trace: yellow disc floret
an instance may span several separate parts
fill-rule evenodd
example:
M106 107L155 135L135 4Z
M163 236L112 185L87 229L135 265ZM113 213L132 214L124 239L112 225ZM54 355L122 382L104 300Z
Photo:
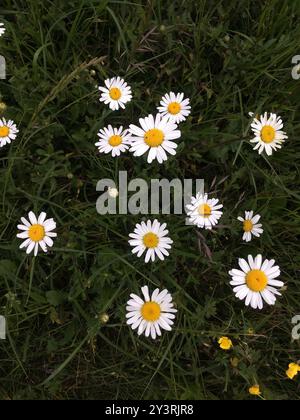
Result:
M203 204L198 207L198 211L199 215L203 217L207 217L211 216L212 212L212 211L211 207L207 204Z
M261 139L266 143L271 143L274 141L276 134L275 129L271 126L264 126L261 131Z
M252 231L253 227L253 223L249 220L245 220L243 226L245 232L247 232L247 233Z
M114 135L110 137L108 142L110 146L115 147L116 147L122 144L122 137L118 135Z
M151 322L157 321L159 318L161 313L161 309L159 304L155 302L149 301L144 304L141 309L141 314L144 320Z
M157 147L161 145L163 143L164 139L164 134L162 130L154 128L149 130L145 133L144 138L146 144L151 147Z
M115 100L119 100L121 98L122 94L120 89L115 87L113 87L109 90L109 94L111 98L111 99Z
M266 287L268 283L268 279L266 275L263 271L259 270L251 270L246 276L246 282L249 289L254 292L259 292L263 291Z
M8 136L10 131L8 127L7 126L4 126L0 127L0 137L6 137Z
M150 232L144 235L143 240L144 245L148 248L152 248L153 249L157 247L159 243L159 237L155 234Z
M29 233L29 238L34 242L38 242L44 239L45 235L45 230L43 226L39 224L35 224L30 227L29 230L28 235Z
M181 105L177 102L173 102L168 105L168 112L173 115L177 115L181 110Z

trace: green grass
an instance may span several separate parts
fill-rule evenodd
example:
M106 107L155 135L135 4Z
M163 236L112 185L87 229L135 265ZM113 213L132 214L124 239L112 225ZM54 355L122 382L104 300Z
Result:
M2 116L14 119L20 128L18 140L0 151L0 313L8 318L8 338L0 343L0 399L142 399L248 399L248 386L256 382L261 385L264 397L270 399L299 399L299 379L291 382L284 376L288 363L299 360L300 342L291 340L291 318L299 313L300 221L300 188L299 104L300 82L291 78L292 57L300 53L299 0L231 1L207 0L134 0L130 1L80 0L1 0L0 19L8 29L0 41L0 50L7 60L8 78L0 83L1 99L9 106ZM205 233L206 243L212 253L211 262L199 247L197 230L184 224L184 216L160 216L159 220L167 222L175 244L171 256L163 263L146 266L132 255L127 243L128 235L141 216L99 216L96 212L96 182L103 177L117 179L118 170L127 170L132 178L204 178L207 190L215 192L224 204L225 212L221 227L212 233ZM192 116L182 127L182 136L177 156L161 166L127 155L119 159L98 155L94 146L97 130L109 123L126 125L155 110L161 96L171 89L184 92L192 99ZM236 266L238 257L245 257L249 253L275 259L280 266L287 289L274 308L265 308L261 313L248 309L234 297L229 282L228 270ZM145 284L168 288L173 295L179 311L175 329L156 342L138 337L125 325L125 305L129 294ZM20 218L30 210L45 211L57 221L59 235L52 252L35 260L19 250L16 227ZM270 158L259 157L250 144L249 112L273 111L282 115L289 138L283 149ZM114 74L124 76L134 90L134 99L123 112L111 113L99 100L95 86ZM235 218L251 208L262 214L265 231L263 237L247 245L241 241L241 227ZM236 346L230 354L218 349L217 339L224 334L231 337ZM99 315L109 313L109 323L100 323ZM239 358L238 368L231 367L231 357Z

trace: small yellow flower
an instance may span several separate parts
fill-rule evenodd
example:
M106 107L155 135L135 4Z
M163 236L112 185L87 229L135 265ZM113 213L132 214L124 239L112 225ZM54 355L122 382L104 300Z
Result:
M287 377L292 380L300 371L300 365L299 365L295 363L291 363L290 365L289 363L289 368L286 372Z
M109 320L109 315L106 313L104 313L99 316L99 321L104 324L106 324Z
M238 358L236 357L234 357L230 359L231 365L233 368L237 368L240 362Z
M249 394L255 396L259 396L261 395L260 386L256 384L249 388Z
M7 107L7 105L3 102L1 100L0 105L0 113L2 113L6 111Z
M221 337L218 342L218 345L219 343L221 349L226 351L230 350L233 346L233 344L231 340L227 337Z

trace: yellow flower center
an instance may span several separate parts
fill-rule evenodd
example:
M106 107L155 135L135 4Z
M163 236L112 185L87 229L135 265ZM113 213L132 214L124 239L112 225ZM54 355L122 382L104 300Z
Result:
M173 102L168 105L168 112L173 115L177 115L181 110L181 105L177 102Z
M163 143L164 139L164 135L163 131L155 128L149 130L145 133L144 138L146 144L151 147L157 147L161 145Z
M121 98L122 94L120 89L115 87L114 87L109 90L109 94L111 98L111 99L115 100L119 100Z
M141 314L144 320L151 322L157 321L159 318L161 313L161 309L159 304L155 302L150 301L145 303L144 304L141 309Z
M261 136L262 140L266 143L271 143L274 141L276 133L274 128L270 126L264 126L261 131Z
M156 234L149 232L150 233L145 234L143 238L143 242L146 247L149 248L155 248L158 246L159 242L159 238Z
M243 226L245 232L247 232L247 233L252 231L253 227L253 223L249 220L245 220Z
M29 238L34 242L38 242L42 240L45 236L45 230L43 226L38 224L34 225L32 225L29 229Z
M259 292L263 291L266 287L268 283L268 279L266 275L263 271L259 270L252 270L247 274L246 279L246 281L247 285L251 291L255 292Z
M109 142L110 146L115 147L120 146L118 145L122 144L122 137L118 135L114 135L109 138Z
M259 385L256 385L252 386L250 389L249 387L249 391L250 395L259 396L261 395L260 389Z
M7 137L9 133L10 129L9 131L9 127L5 126L1 126L3 127L0 127L0 137Z
M203 204L198 207L198 211L199 215L206 218L210 216L211 216L212 212L212 211L211 207L207 204Z

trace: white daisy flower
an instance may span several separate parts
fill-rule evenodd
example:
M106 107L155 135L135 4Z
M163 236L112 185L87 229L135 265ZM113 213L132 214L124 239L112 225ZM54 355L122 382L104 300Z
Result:
M176 94L171 92L165 95L162 99L158 108L159 113L163 116L167 116L173 122L177 124L183 121L185 121L191 112L190 102L189 98L184 99L184 93L180 93Z
M100 101L108 105L111 110L119 110L119 108L125 109L125 104L131 101L132 97L132 93L131 88L125 81L118 76L111 79L108 79L104 81L106 87L99 87L98 89L102 92L101 94Z
M106 154L111 153L113 157L120 156L120 154L126 151L131 143L131 136L128 132L128 130L123 130L123 127L117 128L113 128L110 124L108 127L100 130L97 136L101 139L95 144L98 148L100 153L104 153Z
M131 299L127 303L126 311L127 310L126 316L128 325L130 325L133 330L138 329L137 333L140 335L144 333L147 338L151 335L152 339L156 339L157 336L161 336L161 329L171 331L174 322L176 310L172 301L172 297L166 289L160 292L160 289L155 289L150 298L148 286L141 287L144 299L134 294L130 295Z
M167 224L161 224L156 220L152 223L149 219L147 223L143 222L136 225L134 232L129 235L131 239L130 238L129 243L133 248L132 253L135 254L140 258L146 250L145 261L147 264L150 260L154 262L157 256L160 260L164 260L165 256L169 256L168 250L170 250L173 243L173 241L167 236L169 232L166 230Z
M282 147L282 145L288 137L284 131L281 131L283 127L283 123L281 117L271 113L269 117L267 111L265 114L260 116L260 120L255 117L251 125L255 137L249 142L256 143L254 150L258 150L259 154L263 154L264 149L269 157L273 152Z
M20 249L27 248L26 253L30 254L33 250L36 257L40 246L43 252L47 253L47 247L53 247L53 241L51 238L57 237L57 234L52 230L56 229L56 225L55 221L51 218L46 220L47 215L43 212L37 217L32 211L28 215L29 221L23 217L21 218L22 224L18 225L18 229L23 231L16 236L21 239L25 239L25 241L21 244Z
M275 266L275 260L266 260L263 262L262 256L258 255L255 259L250 254L248 257L248 262L243 259L239 259L239 265L242 270L232 269L229 273L232 278L231 285L235 287L233 290L237 298L245 301L246 306L250 306L254 309L263 309L263 301L270 305L274 305L276 301L276 295L281 296L281 293L275 288L282 288L285 284L281 281L275 280L280 274L280 270L278 266Z
M254 217L254 212L252 211L246 211L245 214L245 218L239 217L238 218L239 221L243 223L243 227L244 231L243 238L244 241L249 242L252 240L252 235L257 236L255 237L260 237L263 232L262 225L263 224L258 224L258 220L259 221L261 217L260 215L255 215Z
M3 23L0 23L0 37L4 34L6 30Z
M220 209L223 208L223 204L218 204L220 200L216 199L209 199L208 194L204 194L198 193L196 196L191 198L191 204L186 206L187 210L187 215L190 217L189 222L195 225L199 228L203 228L211 230L217 224L223 213Z
M3 118L1 119L0 120L0 147L2 147L6 145L11 143L11 141L15 140L19 131L16 126L14 122L11 120L5 121L7 120Z
M160 164L167 160L167 153L174 155L176 154L177 143L170 141L181 137L181 132L177 128L176 124L169 120L167 116L163 117L158 113L155 118L151 115L143 119L139 119L140 127L134 125L130 125L129 130L132 135L132 146L129 150L134 153L134 156L140 156L149 151L148 156L148 163L150 163L156 159Z

